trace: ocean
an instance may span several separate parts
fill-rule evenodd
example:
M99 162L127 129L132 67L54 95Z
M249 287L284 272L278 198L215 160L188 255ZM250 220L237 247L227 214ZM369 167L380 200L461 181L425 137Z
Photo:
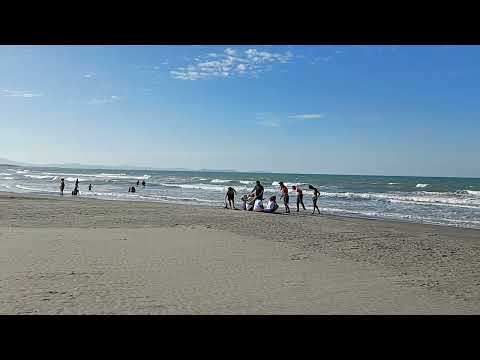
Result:
M308 183L320 189L319 209L325 214L407 221L470 228L480 228L480 178L450 178L428 177L339 175L260 173L234 172L157 171L143 170L68 169L64 168L20 167L8 165L0 165L0 191L58 196L60 179L65 178L65 196L71 196L75 180L79 180L80 196L108 200L123 200L161 202L220 207L224 206L224 198L227 187L232 186L238 192L237 203L242 195L253 189L256 180L260 180L265 188L265 196L280 195L278 182L282 181L291 189L291 185L299 185L304 192L304 202L308 210L312 211L311 193L308 189ZM146 187L138 186L136 193L128 193L129 185L135 185L137 180L146 180ZM290 190L290 206L293 211L296 207L296 197L294 191ZM91 182L93 190L88 192L88 186ZM284 206L280 200L280 212Z

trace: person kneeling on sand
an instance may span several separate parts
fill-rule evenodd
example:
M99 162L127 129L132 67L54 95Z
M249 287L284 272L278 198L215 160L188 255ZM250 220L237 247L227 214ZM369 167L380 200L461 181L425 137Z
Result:
M264 208L262 200L258 199L256 199L254 205L253 211L259 212L263 212L264 210Z
M274 213L278 208L279 207L277 203L276 202L276 196L271 196L269 199L269 200L265 209L264 208L264 212L270 213Z
M241 210L247 210L247 205L248 195L244 195L241 199L242 203L241 208Z
M249 194L251 195L245 195L246 197L246 202L245 200L246 206L246 210L248 211L252 211L254 207L255 199L255 195Z

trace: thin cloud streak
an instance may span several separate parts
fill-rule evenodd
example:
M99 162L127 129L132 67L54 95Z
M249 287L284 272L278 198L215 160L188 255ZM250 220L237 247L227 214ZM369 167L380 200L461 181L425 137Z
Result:
M44 95L40 93L35 93L23 91L13 90L0 90L0 94L1 96L12 97L20 97L27 98L40 97Z
M289 118L303 120L309 120L322 119L326 116L323 114L297 114L299 115L295 115L289 116Z
M89 105L98 105L112 103L117 102L120 98L117 96L113 95L108 98L97 99L93 99L86 102Z

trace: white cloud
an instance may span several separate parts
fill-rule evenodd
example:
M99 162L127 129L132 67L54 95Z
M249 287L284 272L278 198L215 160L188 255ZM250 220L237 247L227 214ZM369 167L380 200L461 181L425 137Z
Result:
M323 114L301 114L297 115L293 115L288 117L294 119L306 120L317 119L321 119L325 117L325 115Z
M279 127L280 123L277 118L273 113L265 112L267 113L257 113L256 115L256 119L260 121L255 122L257 125L267 127Z
M98 99L97 98L87 101L87 104L92 105L99 105L104 104L113 103L119 100L120 98L119 96L113 95L111 96L106 98L102 98Z
M257 122L257 126L258 125L266 127L279 127L280 125L279 123L273 120L265 120Z
M282 53L276 53L264 51L259 51L256 49L248 49L242 52L231 48L226 48L223 53L210 53L206 56L202 58L196 58L193 63L185 67L179 67L174 70L170 71L171 78L185 80L198 80L216 77L226 77L238 75L250 75L256 77L262 72L272 70L272 64L279 63L284 64L290 62L294 55L289 51Z
M235 56L237 52L237 51L231 48L227 48L226 50L225 48L225 54L232 56Z
M94 78L96 74L94 73L88 73L86 74L82 77L89 79Z
M40 93L35 93L23 91L13 90L0 90L0 94L1 96L14 97L20 97L27 98L40 97L44 95Z

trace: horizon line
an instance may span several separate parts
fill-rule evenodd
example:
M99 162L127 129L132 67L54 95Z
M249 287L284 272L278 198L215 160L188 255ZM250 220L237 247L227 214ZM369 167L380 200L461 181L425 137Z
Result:
M243 173L274 174L297 175L316 175L339 176L369 176L392 177L410 177L433 178L455 178L480 179L480 177L470 176L442 176L420 175L391 175L369 174L336 173L322 173L300 172L285 172L273 171L251 170L221 169L213 169L203 168L199 169L185 168L180 167L176 168L168 168L150 167L146 166L144 167L124 164L125 168L120 165L104 165L106 164L98 165L99 164L91 165L78 163L64 164L43 164L23 163L3 158L2 160L12 161L15 164L4 163L0 163L0 165L16 166L35 167L60 168L72 168L67 165L76 165L101 170L128 170L139 171L143 170L148 171L167 171L190 172L232 172Z

